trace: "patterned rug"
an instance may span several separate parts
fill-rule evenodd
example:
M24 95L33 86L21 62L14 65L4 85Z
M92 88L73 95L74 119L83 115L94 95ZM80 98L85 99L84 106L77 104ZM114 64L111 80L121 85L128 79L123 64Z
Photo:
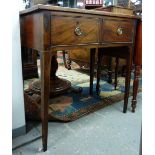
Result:
M85 69L80 69L78 65L74 63L72 63L72 70L68 70L64 67L61 54L60 52L58 56L59 68L57 74L58 77L71 81L73 87L78 88L78 87L82 87L83 91L79 94L69 91L64 94L59 96L52 99L50 99L49 106L49 120L66 121L72 121L77 119L89 113L122 100L124 98L125 78L123 77L118 77L118 85L116 90L114 89L113 80L112 84L107 83L106 71L102 71L102 77L100 83L100 94L101 95L97 96L95 91L96 85L96 77L94 80L94 91L93 96L89 96L89 70ZM40 114L41 110L40 103L41 99L39 95L35 94L30 94L29 91L29 85L32 81L37 80L36 77L35 79L31 79L27 80L24 81L24 86L25 94L24 92L25 99L25 103L26 119L29 120L40 120ZM132 93L133 80L131 78L131 85L130 89ZM140 84L139 91L141 91L141 81L140 79ZM39 67L39 61L38 63L38 69ZM129 103L130 107L131 103ZM123 106L122 104L122 108L123 110ZM132 94L131 92L130 95Z

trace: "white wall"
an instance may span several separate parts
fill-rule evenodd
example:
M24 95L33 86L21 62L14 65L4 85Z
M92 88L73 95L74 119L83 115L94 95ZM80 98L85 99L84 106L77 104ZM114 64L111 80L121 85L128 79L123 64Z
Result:
M14 1L13 12L13 16L12 23L13 21L12 28L12 129L16 129L25 126L25 119L24 104L23 89L22 72L21 56L21 52L20 35L19 18L19 5L21 0L16 0Z

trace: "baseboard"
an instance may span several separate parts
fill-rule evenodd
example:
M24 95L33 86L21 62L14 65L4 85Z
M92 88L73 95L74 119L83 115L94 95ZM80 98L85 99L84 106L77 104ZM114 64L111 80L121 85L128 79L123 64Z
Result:
M13 129L12 132L12 138L14 138L20 136L24 134L26 134L26 126L25 125L16 129Z

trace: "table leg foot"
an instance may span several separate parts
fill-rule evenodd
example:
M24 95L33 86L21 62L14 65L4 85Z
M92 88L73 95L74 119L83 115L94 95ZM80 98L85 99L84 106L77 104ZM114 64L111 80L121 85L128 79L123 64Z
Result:
M47 151L47 143L46 143L44 144L43 145L43 152Z
M136 106L137 101L136 100L132 100L132 112L135 112Z

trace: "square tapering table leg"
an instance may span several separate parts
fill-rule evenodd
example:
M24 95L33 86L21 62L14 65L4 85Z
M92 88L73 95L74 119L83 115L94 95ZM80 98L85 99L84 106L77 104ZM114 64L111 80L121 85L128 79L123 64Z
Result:
M130 47L128 47L128 54L126 58L127 63L126 68L126 72L125 83L125 87L124 102L123 113L126 113L128 105L128 100L130 89L130 83L131 73L132 59L132 48Z
M93 95L93 85L94 73L95 59L96 48L92 48L94 49L90 49L90 87L89 94L92 95Z
M99 95L99 90L100 86L99 82L100 84L101 70L101 64L103 59L103 55L102 50L104 49L100 48L98 50L98 55L97 68L97 78L96 91L97 95Z
M48 130L48 104L49 100L50 84L50 77L51 55L48 51L44 51L46 52L41 52L41 111L42 127L42 137L43 151L46 151L47 149Z

